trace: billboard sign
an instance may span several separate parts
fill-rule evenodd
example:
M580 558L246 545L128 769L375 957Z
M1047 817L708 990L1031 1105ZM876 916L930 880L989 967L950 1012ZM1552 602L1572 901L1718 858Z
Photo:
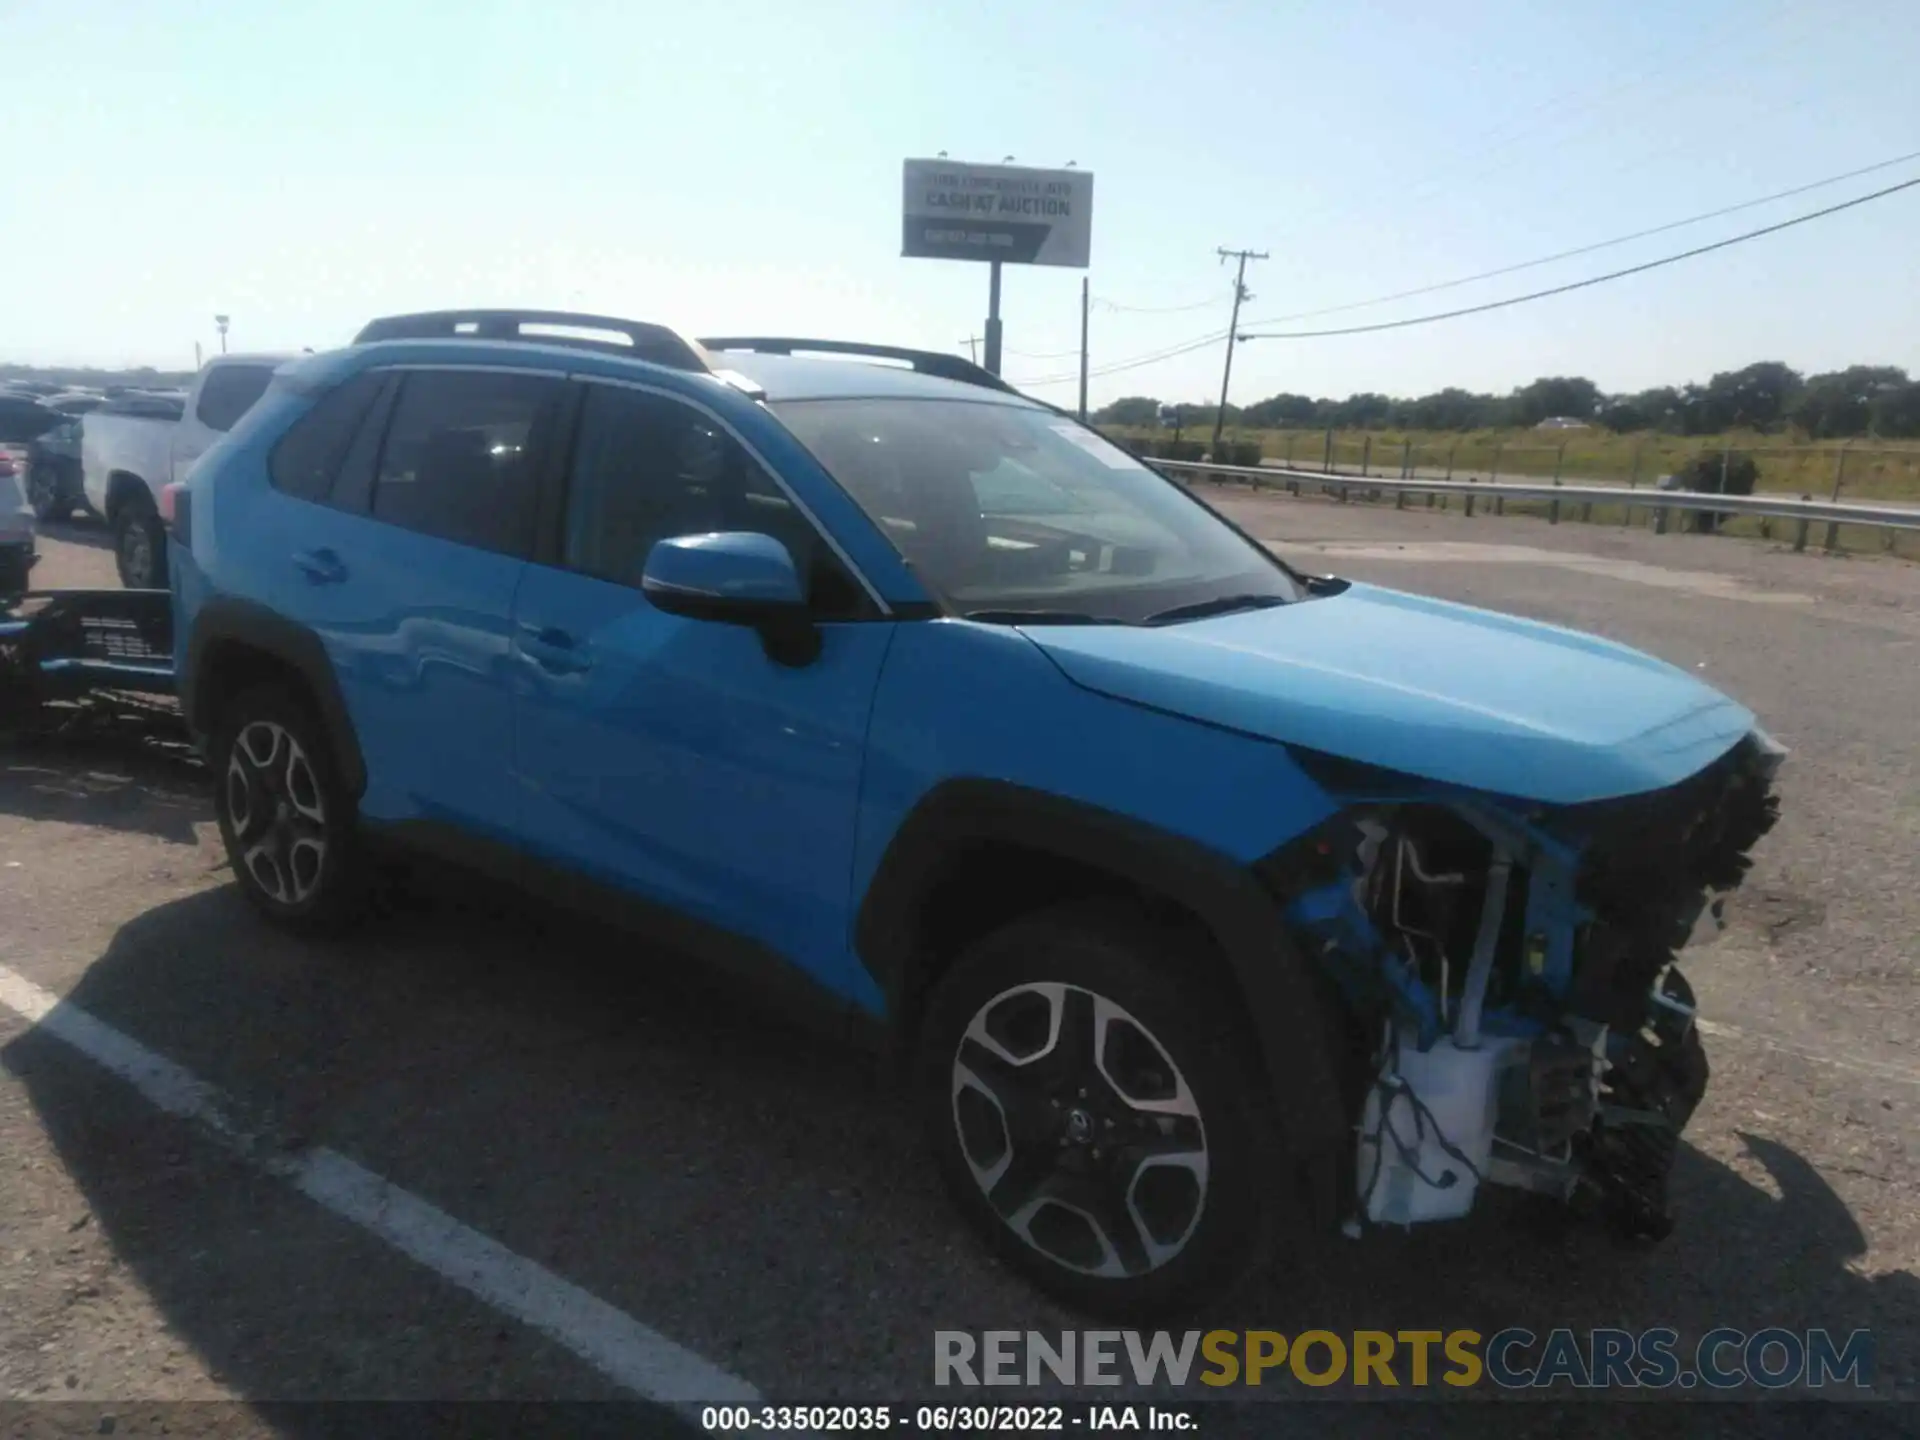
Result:
M993 261L1085 268L1089 265L1093 174L1079 169L1050 170L1002 165L977 165L943 160L907 159L904 165L903 257Z

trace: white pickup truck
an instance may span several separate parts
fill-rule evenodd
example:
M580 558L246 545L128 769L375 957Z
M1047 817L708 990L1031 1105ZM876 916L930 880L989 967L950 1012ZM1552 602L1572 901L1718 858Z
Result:
M107 402L83 418L81 434L81 481L85 504L111 527L120 580L128 588L164 588L167 583L165 537L159 506L160 492L171 482L185 479L194 462L238 421L265 392L277 367L298 357L292 354L237 354L216 356L201 369L183 401L159 396L127 396Z

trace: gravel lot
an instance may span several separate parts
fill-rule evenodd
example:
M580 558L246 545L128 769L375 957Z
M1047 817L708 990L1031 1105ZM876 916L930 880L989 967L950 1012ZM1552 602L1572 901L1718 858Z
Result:
M984 1259L948 1210L903 1115L862 1064L738 1006L662 955L552 912L436 876L351 946L299 944L258 924L231 888L200 781L166 762L121 754L0 748L0 963L216 1086L288 1147L329 1146L777 1398L897 1400L929 1394L935 1328L1078 1329ZM1871 1328L1877 1339L1876 1390L1920 1397L1920 729L1920 569L1897 561L1836 559L1731 541L1206 491L1297 564L1592 629L1698 670L1751 706L1794 753L1782 780L1784 813L1721 940L1693 962L1716 1075L1676 1170L1679 1229L1662 1247L1641 1250L1498 1203L1460 1224L1296 1253L1216 1324L1285 1330L1624 1326ZM0 1399L85 1401L130 1418L172 1399L623 1399L619 1388L565 1349L393 1252L0 1006ZM41 585L113 585L103 534L76 524L42 539ZM1423 1419L1348 1407L1341 1417L1391 1435ZM1319 1430L1324 1408L1263 1417L1260 1432ZM240 1434L298 1423L218 1412ZM1742 1431L1805 1429L1781 1410L1777 1427L1743 1411Z

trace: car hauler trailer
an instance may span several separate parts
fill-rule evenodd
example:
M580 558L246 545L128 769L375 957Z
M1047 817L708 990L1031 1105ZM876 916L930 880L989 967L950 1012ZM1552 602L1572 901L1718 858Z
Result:
M68 590L33 591L0 603L0 736L110 729L184 749L189 735L175 698L171 597L167 590Z

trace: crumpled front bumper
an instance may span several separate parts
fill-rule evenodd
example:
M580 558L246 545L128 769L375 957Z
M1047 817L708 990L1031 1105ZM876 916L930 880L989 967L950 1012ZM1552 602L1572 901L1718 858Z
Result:
M1667 1229L1665 1183L1677 1140L1705 1088L1706 1063L1693 1022L1693 996L1674 964L1694 934L1711 930L1779 813L1773 784L1786 750L1758 728L1698 772L1662 790L1571 806L1525 805L1374 774L1336 821L1262 862L1261 875L1283 900L1289 924L1346 998L1359 1032L1377 1038L1353 1104L1359 1154L1353 1208L1398 1222L1462 1214L1481 1180L1592 1198L1630 1234L1658 1235ZM1381 909L1369 876L1388 843L1422 823L1481 835L1477 929L1454 932L1453 950L1436 966ZM1369 1207L1368 1180L1385 1168L1397 1199ZM1413 1143L1395 1139L1395 1116Z

